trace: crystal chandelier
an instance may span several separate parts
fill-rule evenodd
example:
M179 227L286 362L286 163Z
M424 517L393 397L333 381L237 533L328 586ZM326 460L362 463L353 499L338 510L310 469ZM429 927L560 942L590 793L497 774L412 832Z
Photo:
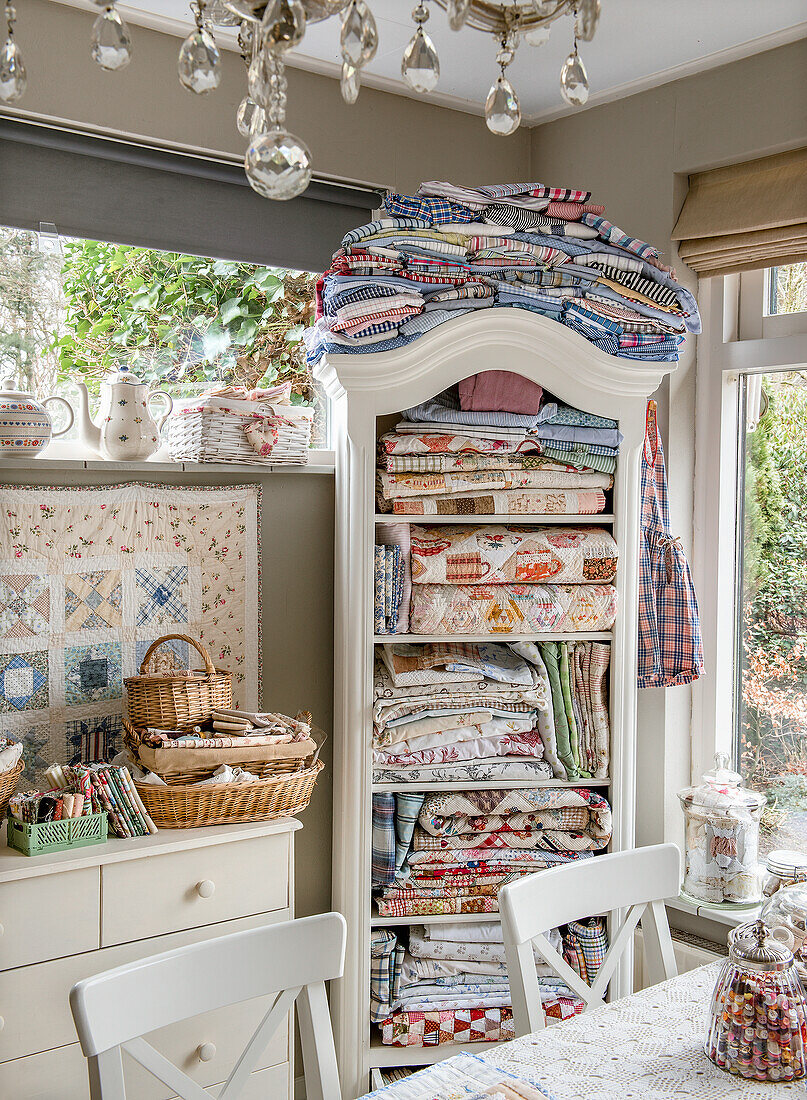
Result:
M303 193L312 177L311 154L304 143L285 129L287 86L284 55L303 41L307 24L341 16L341 93L345 103L355 104L360 90L362 69L375 57L379 42L376 22L366 0L192 0L191 7L196 26L179 48L178 73L181 84L194 94L206 94L219 86L220 58L213 27L238 28L238 44L247 69L247 92L237 109L236 122L239 131L249 142L244 161L247 179L255 191L266 198L286 200ZM490 89L485 104L486 124L493 134L510 135L521 125L521 110L517 94L506 74L521 41L535 48L548 42L552 23L566 14L572 18L573 46L560 72L560 93L569 106L584 106L589 96L588 76L577 46L593 39L600 16L601 0L430 0L445 11L452 32L467 28L488 34L499 44L495 59L500 71ZM420 95L434 90L439 82L440 64L435 42L425 28L430 14L425 0L419 0L411 14L416 29L402 56L401 75L407 86ZM111 72L123 68L132 59L130 34L112 0L95 0L101 10L91 32L91 56L98 65ZM0 101L13 103L23 95L27 84L26 69L13 32L17 14L10 0L5 0L6 40L0 52Z

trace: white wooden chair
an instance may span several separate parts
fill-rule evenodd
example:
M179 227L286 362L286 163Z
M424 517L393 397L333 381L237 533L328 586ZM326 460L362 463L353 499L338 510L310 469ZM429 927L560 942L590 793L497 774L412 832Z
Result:
M680 880L680 852L675 844L661 844L571 863L522 878L501 887L498 896L517 1037L546 1026L535 966L532 944L562 979L585 1001L585 1012L601 1006L609 982L640 921L642 926L645 966L652 985L678 974L663 899L678 895ZM592 985L587 985L552 946L544 934L548 930L592 914L603 914L627 908L627 915L619 928L612 927L610 947Z
M239 932L167 952L104 972L75 984L70 994L70 1003L82 1049L88 1060L91 1100L126 1100L122 1059L123 1050L183 1100L210 1100L213 1094L202 1088L141 1037L159 1028L214 1010L276 992L274 1002L257 1026L216 1099L236 1100L276 1029L296 1001L303 1056L307 1100L342 1100L325 982L343 976L346 926L343 915L333 912Z

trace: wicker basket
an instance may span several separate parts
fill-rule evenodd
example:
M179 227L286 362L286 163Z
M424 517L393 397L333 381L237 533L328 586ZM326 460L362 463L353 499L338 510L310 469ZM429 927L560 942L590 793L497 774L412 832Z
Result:
M215 668L206 648L188 636L180 634L168 634L156 640L148 649L142 662L139 675L125 679L129 721L136 727L154 727L173 730L185 730L210 719L213 709L232 707L232 673ZM158 676L147 673L150 659L159 646L170 640L185 641L200 653L206 669L183 676Z
M235 757L232 748L211 749L207 751L211 764L180 772L176 771L169 772L161 769L158 762L154 761L160 750L143 759L140 736L128 721L124 720L124 744L136 761L147 770L152 771L170 785L189 785L208 778L224 763L241 768L263 779L302 771L313 767L326 736L316 728L312 730L312 738L301 743L299 755L277 760L263 760ZM305 717L298 715L298 719L312 723L308 713ZM249 748L240 751L248 753ZM310 747L313 740L315 748Z
M325 765L317 759L311 768L305 770L247 784L219 784L199 787L185 786L159 786L135 781L135 787L157 828L190 828L267 820L292 816L304 810L310 801L318 774Z
M24 769L24 760L21 758L15 767L0 775L0 822L5 817L10 799L16 791L19 779Z

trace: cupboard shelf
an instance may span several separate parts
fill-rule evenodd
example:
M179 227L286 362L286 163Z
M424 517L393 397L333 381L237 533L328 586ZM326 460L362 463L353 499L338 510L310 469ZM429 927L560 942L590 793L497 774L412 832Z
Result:
M453 525L470 524L476 525L493 523L511 525L594 525L613 524L615 519L613 513L557 515L553 514L487 515L399 515L391 513L375 513L374 520L376 524L401 523L428 526L439 524L449 524Z

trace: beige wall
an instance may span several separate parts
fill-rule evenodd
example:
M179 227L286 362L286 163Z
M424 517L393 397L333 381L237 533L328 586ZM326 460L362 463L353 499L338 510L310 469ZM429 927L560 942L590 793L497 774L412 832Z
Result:
M606 216L626 231L661 248L675 265L676 255L670 236L684 197L687 173L753 158L807 144L807 39L532 129L531 177L564 186L587 188L607 207ZM681 822L675 791L689 781L690 689L640 691L638 773L641 779L637 815L638 838L644 844L675 836ZM672 524L688 551L692 551L696 340L689 339L678 371L659 396L671 494ZM678 261L679 278L695 291L698 280ZM706 651L707 678L712 656Z
M180 86L175 68L180 39L132 25L133 59L127 68L115 74L102 71L90 60L88 41L94 13L43 0L27 0L19 9L17 36L28 64L28 91L19 105L21 110L171 142L237 154L243 153L245 143L235 128L235 110L246 90L246 73L239 54L223 50L223 79L217 91L197 97ZM510 140L491 135L480 117L365 88L354 106L343 104L336 80L289 68L288 127L308 143L317 173L397 187L407 192L424 179L456 178L471 183L489 182L489 177L512 180L528 178L530 142L526 129Z

